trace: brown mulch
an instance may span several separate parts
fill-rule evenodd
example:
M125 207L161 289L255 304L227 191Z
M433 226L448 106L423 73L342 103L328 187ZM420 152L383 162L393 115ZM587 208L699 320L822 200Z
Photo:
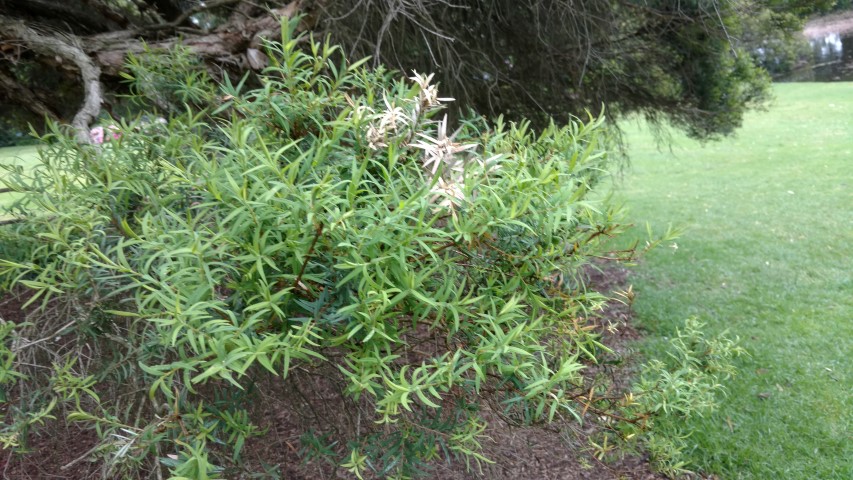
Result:
M475 467L470 470L462 463L440 464L425 478L456 480L476 478L502 480L550 479L573 480L660 479L664 477L654 472L645 458L634 456L603 462L596 459L588 449L587 439L597 431L593 421L580 425L573 421L561 422L543 427L512 427L486 405L483 412L489 424L483 444L485 455L496 463L483 465L480 472ZM283 479L350 479L354 477L343 470L326 464L301 461L300 435L304 427L301 415L311 409L313 416L328 417L331 423L342 416L352 415L347 406L337 403L335 397L319 398L293 391L293 382L274 381L260 386L251 407L266 435L248 441L244 449L244 460L257 473L262 465L276 464ZM100 462L86 460L86 453L98 442L94 431L52 420L45 427L30 432L27 454L0 451L0 478L19 479L84 479L100 477ZM641 336L632 325L630 306L612 301L599 320L603 341L623 363L607 372L619 388L629 384L631 365L636 364L631 344ZM587 270L591 287L605 293L627 289L627 269L612 263L601 263ZM28 314L20 309L24 296L0 293L0 319L22 322ZM303 385L313 383L315 393L334 390L332 375L308 377L307 373L297 373L292 377ZM227 471L225 478L249 478L248 471ZM0 404L4 416L8 415L11 404ZM306 399L302 402L293 402L299 396Z
M490 423L482 443L485 456L496 463L482 465L480 471L473 463L470 470L461 462L437 464L424 478L447 480L481 479L508 480L547 479L560 480L649 480L666 478L654 472L646 458L639 456L627 456L602 462L596 459L588 448L588 438L599 430L592 421L581 426L572 420L544 426L528 427L511 426L497 414L490 404L481 405L480 414ZM300 424L305 417L312 415L330 419L331 424L347 422L344 417L354 415L339 401L339 396L333 394L312 403L318 411L299 411L306 406L284 400L293 397L292 388L277 381L277 385L265 385L261 390L265 392L264 409L268 414L255 415L265 419L261 426L269 431L268 435L247 443L246 451L268 460L275 458L284 478L297 480L320 479L351 479L356 478L342 469L316 463L305 463L299 458L300 435L304 428ZM631 309L626 303L610 302L598 321L604 344L615 351L608 359L620 358L623 363L604 372L615 384L617 389L626 388L630 384L631 366L637 364L631 344L641 337L636 328L631 325ZM606 294L628 288L628 270L612 262L595 264L586 271L590 287ZM340 387L332 384L331 377L301 375L295 382L307 389L313 386L311 398L323 397L323 392L340 391ZM607 329L610 324L616 329Z
M62 422L48 420L43 428L34 428L22 444L21 452L14 452L10 449L0 451L0 478L21 480L38 479L78 479L99 478L100 466L88 460L87 453L97 444L97 436L94 431ZM22 292L1 292L0 297L0 321L10 321L20 323L36 317L36 307L31 305L24 309L23 305L29 298L29 294ZM12 408L16 406L8 402L0 402L0 416L9 421Z

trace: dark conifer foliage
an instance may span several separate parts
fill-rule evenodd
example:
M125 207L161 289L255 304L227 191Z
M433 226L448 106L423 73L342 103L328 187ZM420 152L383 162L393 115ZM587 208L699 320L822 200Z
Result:
M755 62L750 48L764 27L755 22L772 23L774 35L791 40L805 15L832 8L837 1L806 2L773 0L696 0L675 2L659 0L341 0L261 1L229 0L0 0L0 100L6 113L5 121L25 122L45 117L83 125L95 115L80 116L84 92L91 110L121 86L118 74L129 53L140 53L144 47L169 48L180 42L209 63L216 79L227 73L237 80L245 71L265 67L262 38L276 38L280 16L303 15L302 28L329 35L354 58L370 55L375 63L393 66L410 74L411 70L435 72L447 94L457 97L460 111L472 108L483 114L503 113L514 119L527 118L542 127L552 117L563 121L588 109L595 115L605 106L610 114L640 113L652 120L665 120L702 139L732 132L740 123L744 111L761 105L768 97L768 76ZM106 90L98 92L92 79L93 67ZM88 81L81 72L90 71Z

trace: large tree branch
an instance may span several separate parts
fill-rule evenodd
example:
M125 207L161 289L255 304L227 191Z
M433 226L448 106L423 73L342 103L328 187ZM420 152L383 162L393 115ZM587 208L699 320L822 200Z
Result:
M73 35L54 32L39 32L27 26L22 22L15 19L0 15L0 35L10 38L17 38L29 47L33 51L41 55L52 56L58 56L73 63L80 72L84 90L84 102L73 119L72 125L75 130L78 141L89 144L89 126L100 112L102 100L102 92L100 82L100 69L90 57L81 49L79 38Z
M79 0L0 0L0 4L8 3L3 10L7 15L14 16L23 13L28 17L38 21L49 21L53 24L58 25L63 22L73 27L75 32L90 31L101 31L122 26L121 23L116 23L102 15L100 11L94 11Z
M245 19L235 18L210 33L187 34L180 38L174 37L146 42L142 38L143 31L137 30L126 30L90 36L81 39L87 52L92 55L106 74L115 75L122 68L128 54L140 54L147 48L154 50L169 50L179 43L194 53L206 59L246 66L252 64L246 57L250 50L260 48L261 39L270 38L279 33L281 18L291 19L300 12L302 1L295 0L283 7L265 12L261 15Z
M9 102L22 106L39 116L48 118L55 121L59 119L56 113L40 99L36 93L29 88L23 85L10 75L0 69L0 86L6 93Z

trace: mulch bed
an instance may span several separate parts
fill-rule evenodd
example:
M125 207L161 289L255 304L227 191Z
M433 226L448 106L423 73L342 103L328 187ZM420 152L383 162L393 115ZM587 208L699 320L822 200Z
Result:
M485 455L496 463L483 465L482 472L468 470L463 463L440 464L427 478L454 480L477 478L500 480L545 479L576 480L635 479L640 480L665 478L653 471L645 458L630 456L614 461L600 462L587 449L587 438L597 430L594 423L563 422L541 427L512 427L486 408L484 415L490 423L483 446ZM277 464L283 479L323 479L354 478L342 469L335 469L325 464L303 463L299 456L301 427L297 417L299 408L327 408L330 415L347 414L332 403L320 407L305 405L294 407L293 403L285 404L284 398L293 398L293 392L275 391L287 387L279 383L261 388L262 401L254 401L254 410L267 434L260 438L249 440L243 451L248 465ZM98 442L95 432L59 421L52 421L42 428L32 432L28 441L28 453L0 452L0 477L12 479L78 479L101 478L100 462L88 461L85 454ZM620 366L607 372L619 388L629 385L631 365L637 364L631 344L641 336L632 324L630 307L622 303L611 302L598 320L603 340L623 361ZM613 263L600 263L587 270L590 285L598 291L605 293L627 288L627 270ZM25 300L24 295L0 294L0 319L22 322L32 310L25 312L20 307ZM247 472L230 472L224 478L248 478ZM3 413L8 414L9 404L0 404ZM607 325L614 325L616 330L606 329Z
M23 447L23 453L16 453L10 449L0 451L0 479L78 479L99 478L100 466L88 460L85 454L97 444L98 438L94 431L62 422L48 420L45 427L32 430ZM23 305L30 297L25 291L0 293L0 320L20 323L37 317L37 308L31 305L24 309ZM5 402L0 404L0 415L7 419L12 404Z

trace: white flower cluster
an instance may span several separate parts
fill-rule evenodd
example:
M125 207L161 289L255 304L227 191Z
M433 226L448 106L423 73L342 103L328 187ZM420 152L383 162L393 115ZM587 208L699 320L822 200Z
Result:
M464 180L465 159L457 154L476 148L476 144L462 145L453 140L454 135L447 136L447 115L439 122L437 136L433 138L422 133L418 133L419 140L411 145L424 151L423 167L434 176L442 166L442 175L432 189L433 195L430 200L442 207L448 208L455 214L455 208L465 197L462 187Z
M477 144L460 144L453 139L458 132L448 135L447 130L448 121L446 114L441 120L434 122L437 126L437 135L432 137L422 132L423 126L429 123L425 118L427 112L441 107L441 103L455 100L451 98L439 97L437 86L430 83L435 74L423 75L416 72L410 79L420 87L417 98L403 100L403 106L397 105L395 100L389 100L387 96L383 97L385 108L381 113L377 114L367 107L350 104L354 108L353 115L360 118L373 113L373 118L368 124L366 134L370 149L386 148L390 139L404 138L403 144L424 151L423 168L434 177L440 170L440 175L432 189L433 195L430 200L441 207L449 208L455 215L454 210L465 197L462 187L466 162L475 161L481 168L494 162L498 157L490 158L484 162L473 155L459 155L476 148Z
M403 108L396 106L384 95L383 100L387 109L382 114L368 125L367 132L367 138L371 149L376 150L380 148L386 148L388 139L398 134L414 122L416 118L411 118Z

